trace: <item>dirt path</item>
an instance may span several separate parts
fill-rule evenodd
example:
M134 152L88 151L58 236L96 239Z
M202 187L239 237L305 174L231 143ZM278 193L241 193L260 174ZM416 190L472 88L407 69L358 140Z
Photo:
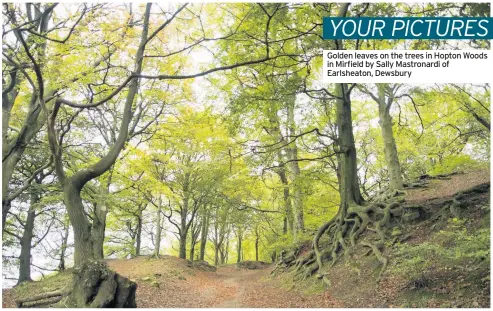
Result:
M147 257L140 257L128 260L108 260L109 267L138 283L136 297L138 308L210 308L214 307L223 308L235 308L242 307L257 308L318 307L342 307L340 303L330 296L328 292L313 295L294 290L288 290L281 280L277 280L270 277L271 266L258 270L239 269L235 265L219 266L216 272L206 272L187 267L185 261L171 256L161 256L160 260Z
M224 308L229 308L242 307L242 300L245 294L245 283L242 282L243 277L243 273L237 273L230 271L233 269L221 268L216 272L218 284L214 287L217 291L212 292L211 294L221 297L221 288L226 288L232 290L234 294L230 297L228 297L217 304L213 307ZM253 286L253 284L249 284L249 286Z
M219 308L237 308L241 307L256 308L283 308L290 307L294 308L307 307L335 307L341 305L327 293L314 295L309 295L296 291L282 288L281 284L272 279L268 278L271 267L259 270L253 270L239 269L234 266L226 266L224 267L219 267L216 273L208 273L202 276L207 278L207 282L199 282L199 288L204 300L204 305L208 305ZM207 300L212 302L210 305ZM202 277L197 275L199 279Z

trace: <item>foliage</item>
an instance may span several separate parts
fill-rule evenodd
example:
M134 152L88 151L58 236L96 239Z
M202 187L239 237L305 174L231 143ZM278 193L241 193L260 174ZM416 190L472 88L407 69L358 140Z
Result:
M486 268L490 265L490 228L481 228L474 230L465 228L465 220L454 218L449 220L447 227L434 234L430 240L416 245L403 244L397 245L396 256L394 262L390 268L388 273L395 273L404 276L408 279L413 281L426 277L426 274L442 269L444 267L468 274L481 267Z

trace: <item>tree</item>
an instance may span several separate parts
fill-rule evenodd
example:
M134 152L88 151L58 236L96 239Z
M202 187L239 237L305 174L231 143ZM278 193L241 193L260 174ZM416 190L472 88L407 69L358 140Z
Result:
M384 143L384 152L390 179L389 188L391 190L398 190L403 188L403 181L401 168L398 155L397 148L393 132L393 121L390 113L392 105L397 95L396 93L401 86L397 84L392 85L386 84L376 84L376 94L364 86L361 88L365 94L367 94L378 104L379 122L381 129L381 133Z

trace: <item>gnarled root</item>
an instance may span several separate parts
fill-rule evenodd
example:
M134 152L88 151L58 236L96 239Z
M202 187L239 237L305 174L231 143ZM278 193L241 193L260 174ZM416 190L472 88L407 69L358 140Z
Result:
M407 195L407 192L403 190L393 189L389 189L381 192L371 199L371 202L385 202L392 201L396 200L397 197L403 197Z
M303 278L313 275L318 270L317 277L329 286L330 281L324 268L324 264L328 262L326 270L335 265L342 255L348 256L352 253L354 248L358 247L358 239L364 232L369 231L375 232L378 239L377 243L362 242L360 245L370 247L369 251L373 253L382 264L381 276L387 265L387 260L383 255L381 250L388 238L386 228L391 222L392 218L401 218L404 214L404 207L400 204L405 200L400 196L406 193L402 191L394 191L386 193L385 197L387 202L375 202L365 205L358 205L354 204L349 206L345 209L341 209L339 213L332 219L320 227L313 240L313 248L314 258L299 260L296 267L296 276L303 274ZM321 238L325 236L329 237L327 241L321 242Z
M364 241L360 244L364 246L370 247L372 251L375 255L378 260L382 263L382 267L378 277L377 281L380 281L383 274L386 269L388 261L386 257L385 258L380 250L383 246L383 243L372 243Z
M458 193L452 200L453 201L449 209L452 214L454 217L461 218L461 211L462 203L459 201L464 198L464 195L462 193Z
M489 191L490 186L490 182L481 184L460 192L456 193L452 199L444 202L443 207L436 213L432 219L435 223L432 228L434 229L437 225L443 224L444 221L449 218L451 213L456 218L462 218L462 209L465 205L463 201L468 195L476 193L484 193ZM440 220L440 222L437 221Z
M295 277L301 275L305 278L312 275L316 272L318 278L328 285L330 284L326 269L330 269L343 255L350 255L358 244L368 248L368 254L373 253L382 265L378 280L380 280L387 266L387 259L383 254L383 248L386 243L392 245L399 240L407 239L411 235L406 235L402 238L388 236L388 227L399 226L403 222L407 222L425 218L426 210L421 205L404 205L406 192L401 190L385 191L381 193L369 203L360 205L352 204L341 208L335 217L321 226L313 239L313 253L296 262L296 273ZM457 217L460 216L461 201L465 195L473 192L482 193L489 190L489 182L470 189L457 194L444 208L443 212L449 211ZM375 232L374 237L371 234L367 236L366 241L358 243L358 238L368 231ZM433 177L425 176L421 183ZM373 238L377 239L377 242L367 242ZM435 178L448 178L448 176L439 176Z

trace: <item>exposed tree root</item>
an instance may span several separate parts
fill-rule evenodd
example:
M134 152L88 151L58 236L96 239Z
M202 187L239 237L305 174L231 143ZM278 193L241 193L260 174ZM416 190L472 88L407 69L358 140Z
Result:
M427 175L429 174L422 175L414 182L410 182L404 183L404 189L426 188L428 188L429 182L429 180L449 180L452 178L449 176L460 174L460 172L452 172L454 173L446 174L442 174L431 176L433 175Z
M378 281L381 279L383 273L386 269L388 261L388 259L382 255L381 251L379 249L383 247L383 243L370 243L364 241L360 243L365 246L370 247L373 252L377 258L382 264L382 266L381 270L379 274Z
M369 201L374 202L387 202L393 200L397 197L402 196L402 197L407 195L407 192L403 190L391 189L393 190L385 190L380 192L374 197Z
M452 215L457 218L462 218L462 209L466 205L464 200L468 195L476 193L484 193L489 190L490 184L488 183L484 183L466 190L456 193L452 199L444 202L444 206L433 216L432 220L435 222L432 227L434 229L437 225L441 225L447 219ZM468 200L466 201L470 203L472 201Z
M403 204L406 195L405 191L387 191L380 194L380 198L384 198L384 201L372 201L362 205L353 204L344 209L341 208L335 217L321 226L315 235L312 244L312 251L308 252L298 259L294 251L282 259L273 271L293 269L293 279L305 279L314 275L330 286L330 282L327 271L343 256L351 256L357 247L363 247L368 248L367 255L374 255L381 264L381 268L378 277L378 282L382 277L389 261L384 254L384 247L408 239L411 235L391 234L391 228L402 228L402 223L422 218L426 213L423 207L419 205L407 205ZM444 206L434 217L448 218L450 214L459 216L464 203L464 199L470 193L483 193L489 191L489 183L480 185L457 194L450 200L445 202ZM446 179L450 177L444 175L430 178Z
M285 269L295 265L295 277L304 279L316 273L317 278L322 279L326 284L330 284L327 271L343 256L350 256L357 246L369 247L368 254L373 254L382 266L377 280L380 280L387 266L388 261L383 252L385 245L392 245L400 241L408 239L411 235L397 236L390 236L388 232L390 227L401 227L401 223L421 218L425 212L421 205L403 205L406 191L386 191L381 193L379 197L382 201L373 200L365 205L352 204L345 209L345 215L340 212L332 219L321 226L314 237L312 245L314 251L308 253L303 257L284 265ZM456 194L452 200L448 201L439 214L446 215L452 214L458 217L464 204L465 195L476 192L481 193L489 190L489 184L484 184ZM425 177L435 179L447 179L450 175L441 175L434 177ZM363 234L365 232L365 241L359 241L359 239Z
M332 219L320 227L315 236L312 244L313 252L310 252L304 257L294 261L295 271L294 279L300 277L304 279L316 273L317 278L321 279L329 286L330 280L328 279L327 270L334 266L341 257L346 256L351 256L356 247L360 245L369 248L369 252L374 254L379 262L383 265L378 278L380 279L387 266L387 260L381 251L386 242L394 243L398 241L398 237L390 238L387 233L389 226L400 226L401 221L407 207L403 206L405 191L387 191L380 194L380 198L384 198L384 201L377 202L373 202L363 205L358 205L354 204L347 207L345 216L341 211ZM358 242L359 237L364 233L369 231L375 233L376 242L371 242L368 240ZM327 241L321 242L322 237L327 237ZM415 206L410 209L415 211L415 209L420 206Z

